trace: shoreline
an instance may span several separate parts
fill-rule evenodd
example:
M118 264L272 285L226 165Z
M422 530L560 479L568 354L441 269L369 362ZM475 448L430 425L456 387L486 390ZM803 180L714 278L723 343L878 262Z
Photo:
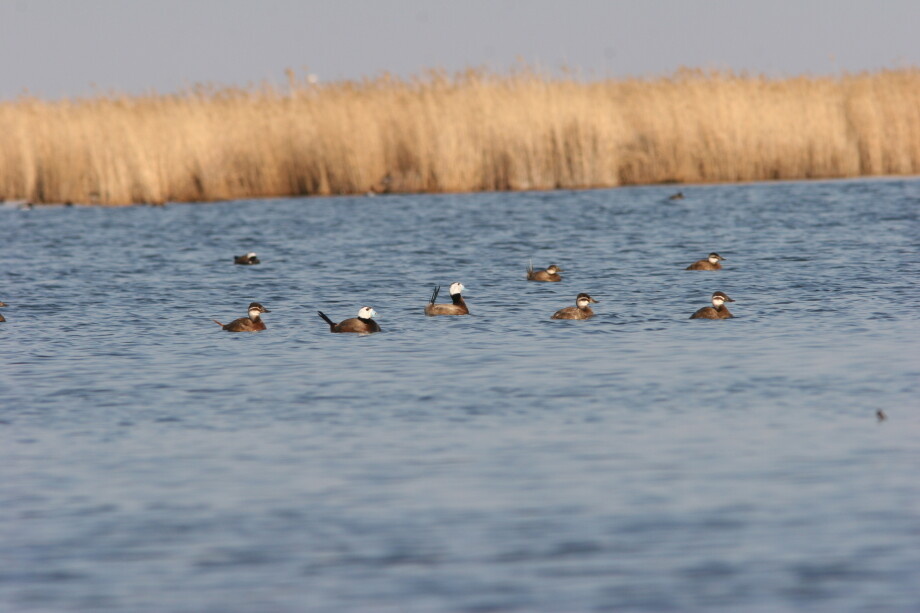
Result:
M696 189L728 185L759 185L793 183L888 182L911 180L920 180L920 174L911 174L897 175L871 175L840 177L794 178L787 179L697 183L654 183L608 186L554 188L546 189L494 190L462 191L392 192L377 194L328 194L255 196L243 198L207 200L167 201L162 203L136 202L121 204L88 203L80 202L31 202L21 199L0 199L0 209L15 210L42 208L87 208L91 207L104 208L144 207L158 208L176 205L190 205L273 200L334 198L369 198L392 196L463 195L513 193L539 193L569 191L578 192L622 189L673 188L679 192L683 190L690 192ZM669 200L666 195L662 201Z
M292 80L286 90L200 88L173 95L113 96L51 102L26 98L0 104L0 198L44 204L68 202L105 205L212 201L308 196L598 189L638 185L682 185L920 175L920 67L833 77L769 78L726 73L683 70L670 77L585 82L528 72L498 75L473 70L451 76L435 72L409 81L386 77L358 82L311 83Z

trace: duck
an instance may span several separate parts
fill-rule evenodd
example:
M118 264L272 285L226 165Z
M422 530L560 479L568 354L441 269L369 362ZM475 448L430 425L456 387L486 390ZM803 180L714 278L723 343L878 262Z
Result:
M593 317L594 313L589 304L599 302L586 293L579 293L576 299L576 306L572 307L567 307L557 311L552 315L551 319L561 319L578 320L587 319Z
M350 318L336 324L321 311L317 311L318 315L330 326L331 333L362 333L366 334L380 332L381 328L372 318L378 314L371 306L365 306L360 309L356 318Z
M6 321L3 315L1 313L0 315L0 322L4 322ZM7 304L1 301L0 302L0 307L4 307L8 306Z
M688 266L685 270L721 270L722 268L720 261L725 259L717 253L713 252L705 259L700 260Z
M465 287L462 283L456 282L450 285L449 292L452 300L452 304L435 304L441 286L437 286L433 291L428 304L425 307L424 311L427 316L450 315L465 315L469 314L469 310L461 294Z
M531 262L527 271L527 280L531 281L546 282L559 282L562 280L562 276L558 273L563 272L563 269L554 264L549 265L545 270L541 270L535 271Z
M226 325L216 320L211 320L219 325L225 330L233 332L254 332L267 329L261 318L261 313L269 313L270 311L257 302L252 302L248 308L248 316L241 318L235 320Z
M679 191L669 196L668 195L668 200L680 200L685 198L684 194L680 191Z
M234 256L234 263L238 265L251 265L260 264L260 261L255 252L249 252L245 254L238 256Z
M698 260L683 270L722 270L722 265L718 263L725 259L720 255L714 251L704 260Z
M732 314L724 304L726 302L735 302L728 295L721 291L717 291L712 294L711 300L713 306L704 307L695 312L690 318L695 319L701 318L706 319L720 319L733 318Z

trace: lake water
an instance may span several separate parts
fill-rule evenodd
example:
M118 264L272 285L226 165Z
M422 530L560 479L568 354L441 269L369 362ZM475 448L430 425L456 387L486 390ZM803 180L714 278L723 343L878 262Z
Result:
M0 208L3 257L0 392L0 611L287 612L920 611L920 179L684 186L685 200L668 201L672 186L572 192L318 198L119 208ZM462 281L472 316L427 318L421 313L434 285ZM330 334L316 310L342 320L373 305L384 333L367 336ZM211 321L239 318L253 299L268 307L267 332L226 333ZM584 290L599 300L593 321L552 321L548 317ZM716 289L734 297L732 321L688 320ZM554 262L566 269L563 283L527 283L523 274L530 257L539 268ZM722 272L688 272L683 269L712 250L726 257ZM257 251L260 266L233 266L232 255Z

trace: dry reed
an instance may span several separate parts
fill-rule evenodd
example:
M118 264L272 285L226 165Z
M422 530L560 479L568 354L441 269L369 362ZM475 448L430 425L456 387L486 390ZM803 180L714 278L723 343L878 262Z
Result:
M386 75L372 80L315 85L289 76L288 87L241 90L200 87L180 94L133 96L103 95L88 99L49 101L26 97L0 103L0 197L43 202L127 203L208 200L291 195L575 188L670 182L714 182L920 173L920 68L907 68L865 74L781 79L684 70L666 79L586 81L548 76L527 70L501 76L474 70L451 76L437 72L406 81Z

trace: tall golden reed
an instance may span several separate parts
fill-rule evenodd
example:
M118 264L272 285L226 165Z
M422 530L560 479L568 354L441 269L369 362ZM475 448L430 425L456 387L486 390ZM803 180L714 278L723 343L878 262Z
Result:
M450 76L438 71L406 81L392 77L317 85L290 77L286 88L223 89L201 86L178 95L106 96L51 102L27 97L0 103L0 197L38 202L94 202L107 204L208 200L291 195L364 193L370 190L406 192L547 189L672 182L717 182L920 173L920 68L906 68L865 74L780 79L684 70L668 78L594 81L549 76L528 70L502 75L473 70Z

